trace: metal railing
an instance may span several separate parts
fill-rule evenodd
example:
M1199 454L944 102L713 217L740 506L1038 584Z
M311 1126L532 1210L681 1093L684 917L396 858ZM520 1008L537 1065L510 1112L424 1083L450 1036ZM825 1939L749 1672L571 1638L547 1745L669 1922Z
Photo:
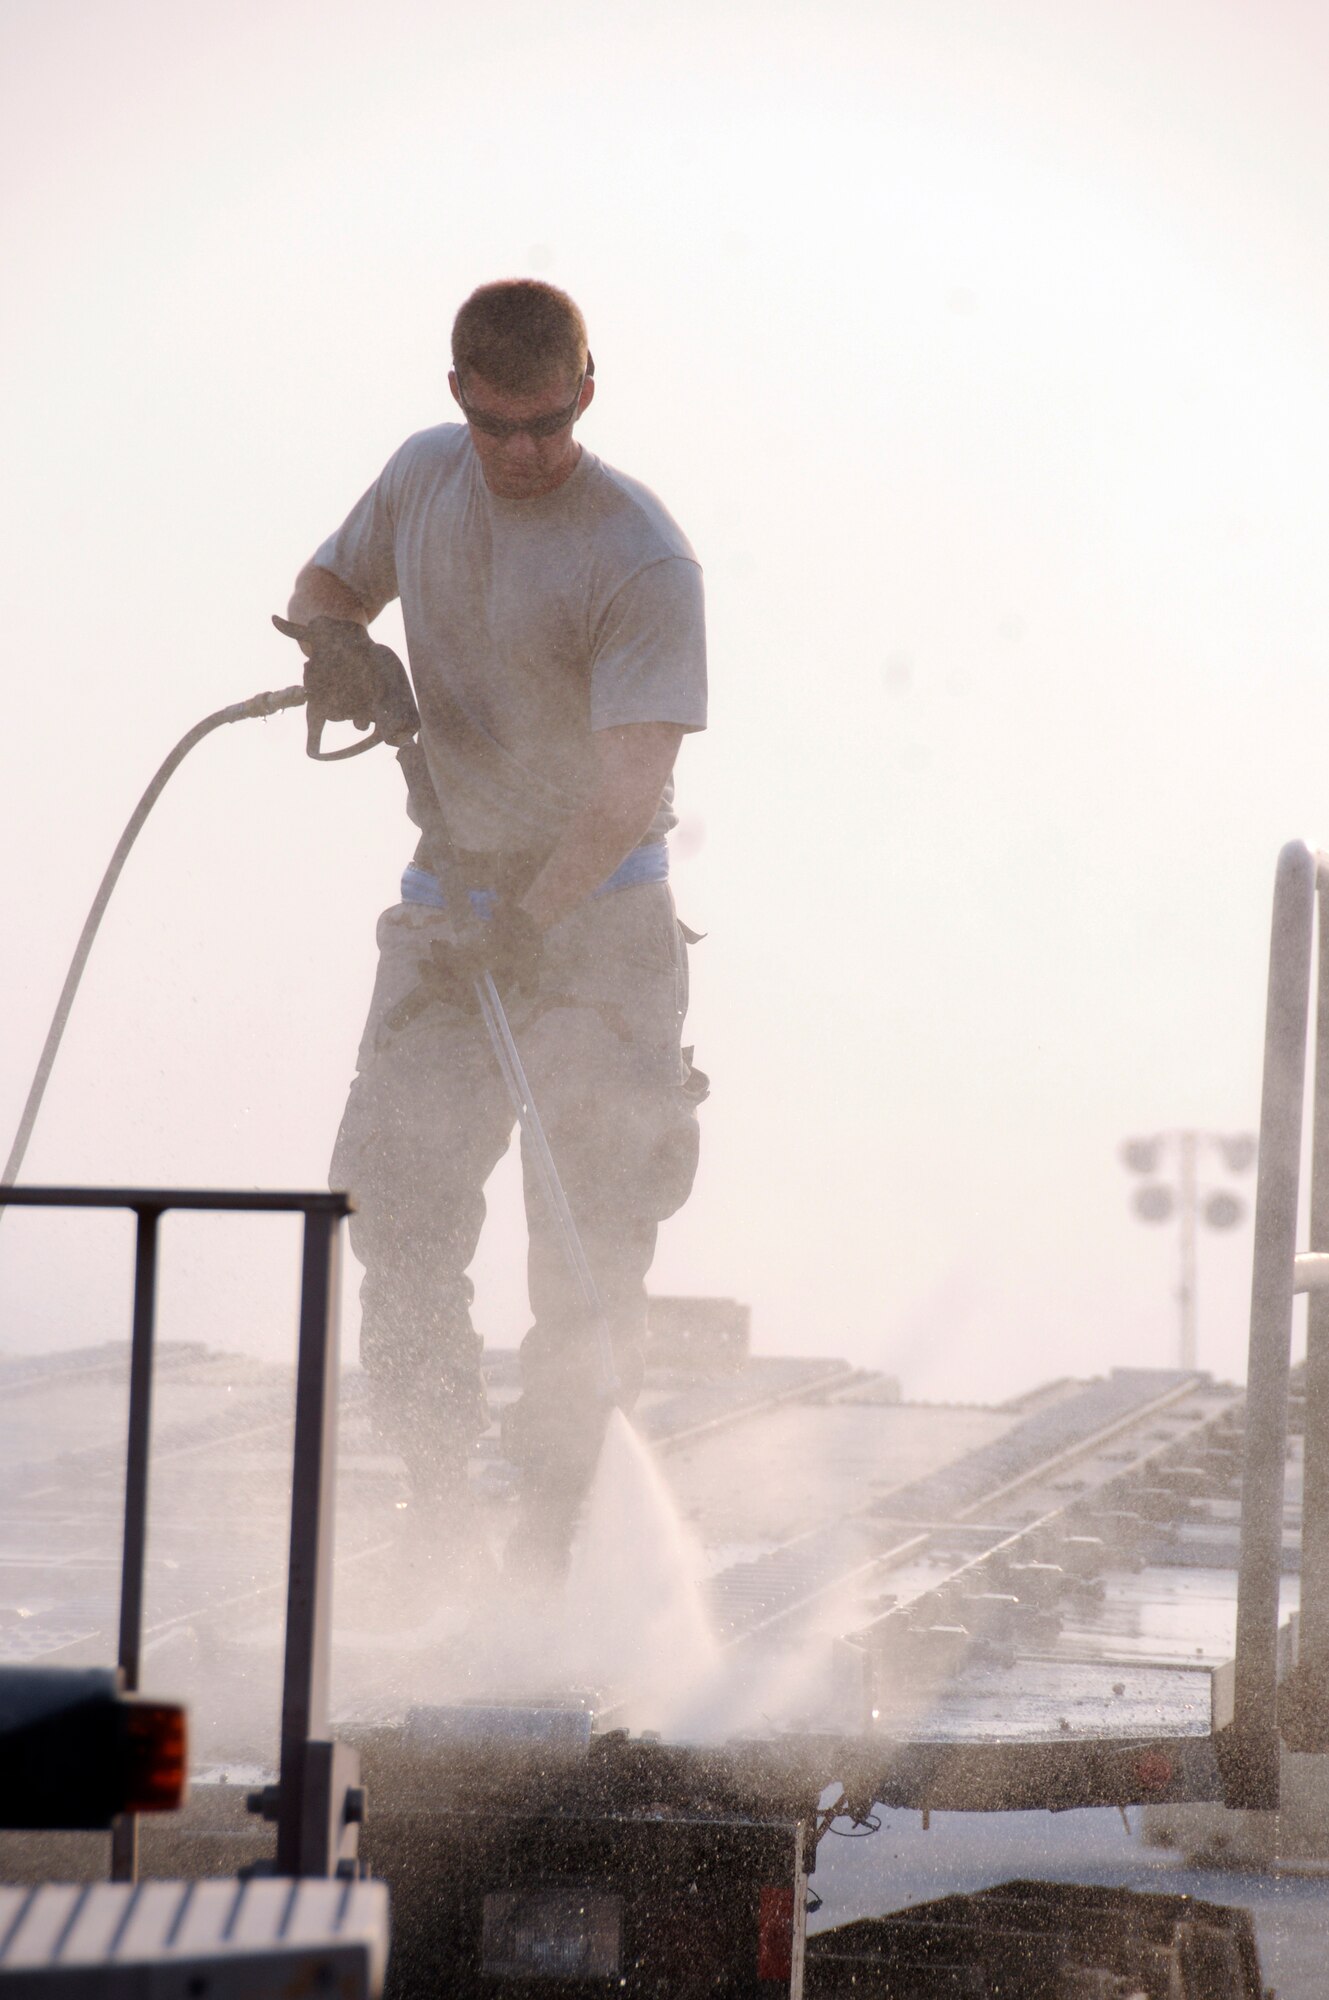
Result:
M257 1807L277 1823L276 1870L283 1876L326 1876L353 1870L362 1805L356 1753L328 1738L332 1539L338 1379L338 1307L341 1223L353 1206L344 1193L30 1187L3 1187L0 1204L25 1207L125 1209L137 1216L118 1661L127 1692L140 1687L159 1230L161 1215L170 1210L254 1213L300 1213L304 1219L296 1381L291 1515L278 1786ZM118 1822L112 1837L112 1879L133 1880L137 1871L137 1826L131 1815Z
M1224 1748L1225 1795L1228 1805L1271 1810L1278 1806L1281 1742L1299 1750L1329 1751L1329 1253L1329 857L1295 841L1280 851L1275 882L1263 1069L1242 1490L1242 1518L1232 1716ZM1293 1306L1296 1292L1309 1292L1300 1608L1297 1665L1280 1690L1279 1623ZM1305 1090L1317 905L1319 921L1316 976L1310 1252L1297 1253Z

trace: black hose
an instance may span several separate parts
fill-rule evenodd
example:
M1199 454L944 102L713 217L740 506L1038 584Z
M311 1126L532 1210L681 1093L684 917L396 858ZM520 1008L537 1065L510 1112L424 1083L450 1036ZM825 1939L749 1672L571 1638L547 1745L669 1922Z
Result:
M104 874L81 933L51 1023L10 1154L0 1180L0 1187L13 1187L19 1173L82 974L102 918L130 850L151 809L175 769L193 747L207 735L224 724L267 715L305 704L306 690L298 685L267 692L223 709L200 721L180 740L156 772L128 822Z

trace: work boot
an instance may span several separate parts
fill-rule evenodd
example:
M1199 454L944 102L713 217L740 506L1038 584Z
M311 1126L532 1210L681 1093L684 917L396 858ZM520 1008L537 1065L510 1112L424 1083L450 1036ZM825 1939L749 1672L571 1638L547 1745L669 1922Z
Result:
M504 1410L501 1431L503 1453L519 1472L519 1498L517 1518L504 1552L504 1577L521 1591L537 1596L557 1589L568 1571L572 1541L580 1507L594 1473L603 1425L594 1423L595 1411L591 1405L592 1431L588 1436L585 1405L578 1398L560 1405L528 1391Z
M370 1376L371 1424L381 1445L400 1459L405 1476L405 1494L393 1510L392 1547L386 1554L382 1584L371 1593L389 1608L392 1624L412 1625L426 1621L442 1602L468 1598L494 1579L496 1568L469 1478L476 1442L491 1420L478 1372L473 1381L399 1384Z
M533 1393L530 1389L503 1412L501 1447L519 1473L520 1495L517 1519L504 1554L504 1575L517 1585L538 1592L557 1588L566 1576L579 1513L595 1474L610 1408L591 1393L570 1393L566 1382L562 1398L552 1394L548 1383Z
M565 1581L570 1564L571 1547L585 1491L526 1489L520 1498L517 1517L503 1553L503 1577L518 1593L536 1598L553 1595Z
M390 1646L395 1635L409 1648L412 1636L445 1636L444 1627L468 1625L476 1610L490 1598L498 1579L498 1568L480 1511L464 1486L449 1496L412 1494L393 1512L390 1539L369 1552L364 1560L350 1562L337 1590L337 1625L361 1636L359 1643L382 1641Z
M502 1451L519 1473L521 1496L517 1522L505 1551L504 1575L523 1585L557 1588L566 1575L581 1506L594 1478L612 1405L604 1399L598 1355L590 1326L585 1322L537 1322L526 1335L521 1350L522 1395L502 1412ZM640 1347L630 1337L614 1342L623 1405L630 1408L640 1390L644 1371Z
M424 1612L440 1601L470 1600L496 1582L499 1570L486 1533L482 1513L465 1484L446 1495L439 1492L412 1493L401 1513L396 1566L403 1586L417 1597Z
M473 1494L468 1475L468 1449L452 1439L421 1462L410 1452L403 1454L408 1476L405 1495L393 1507L389 1542L356 1577L352 1589L359 1602L354 1622L382 1633L408 1634L431 1626L446 1609L468 1614L495 1584L498 1572L482 1509Z
M419 1376L403 1380L372 1373L368 1378L370 1427L382 1448L400 1457L413 1493L449 1495L464 1487L475 1445L493 1421L478 1367L474 1372L442 1380Z

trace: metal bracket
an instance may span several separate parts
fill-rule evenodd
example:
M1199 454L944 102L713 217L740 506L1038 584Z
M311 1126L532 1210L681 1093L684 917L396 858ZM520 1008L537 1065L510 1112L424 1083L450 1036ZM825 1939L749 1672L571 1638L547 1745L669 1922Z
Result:
M334 1740L314 1740L304 1743L295 1798L300 1812L294 1828L284 1829L293 1840L292 1867L281 1870L303 1876L354 1876L358 1874L358 1833L367 1811L367 1794L360 1782L359 1751ZM268 1821L283 1824L282 1787L278 1783L247 1794L246 1809Z

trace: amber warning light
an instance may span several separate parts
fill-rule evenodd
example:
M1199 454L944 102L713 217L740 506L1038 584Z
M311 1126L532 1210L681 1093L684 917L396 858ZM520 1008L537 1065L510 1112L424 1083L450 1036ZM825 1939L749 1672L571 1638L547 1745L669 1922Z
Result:
M172 1810L181 1803L186 1789L187 1741L185 1710L178 1704L123 1693L116 1668L73 1668L0 1665L0 1825L11 1830L109 1831L121 1815Z
M123 1705L125 1740L125 1812L142 1813L174 1810L184 1802L187 1786L187 1713L180 1705L130 1698Z

